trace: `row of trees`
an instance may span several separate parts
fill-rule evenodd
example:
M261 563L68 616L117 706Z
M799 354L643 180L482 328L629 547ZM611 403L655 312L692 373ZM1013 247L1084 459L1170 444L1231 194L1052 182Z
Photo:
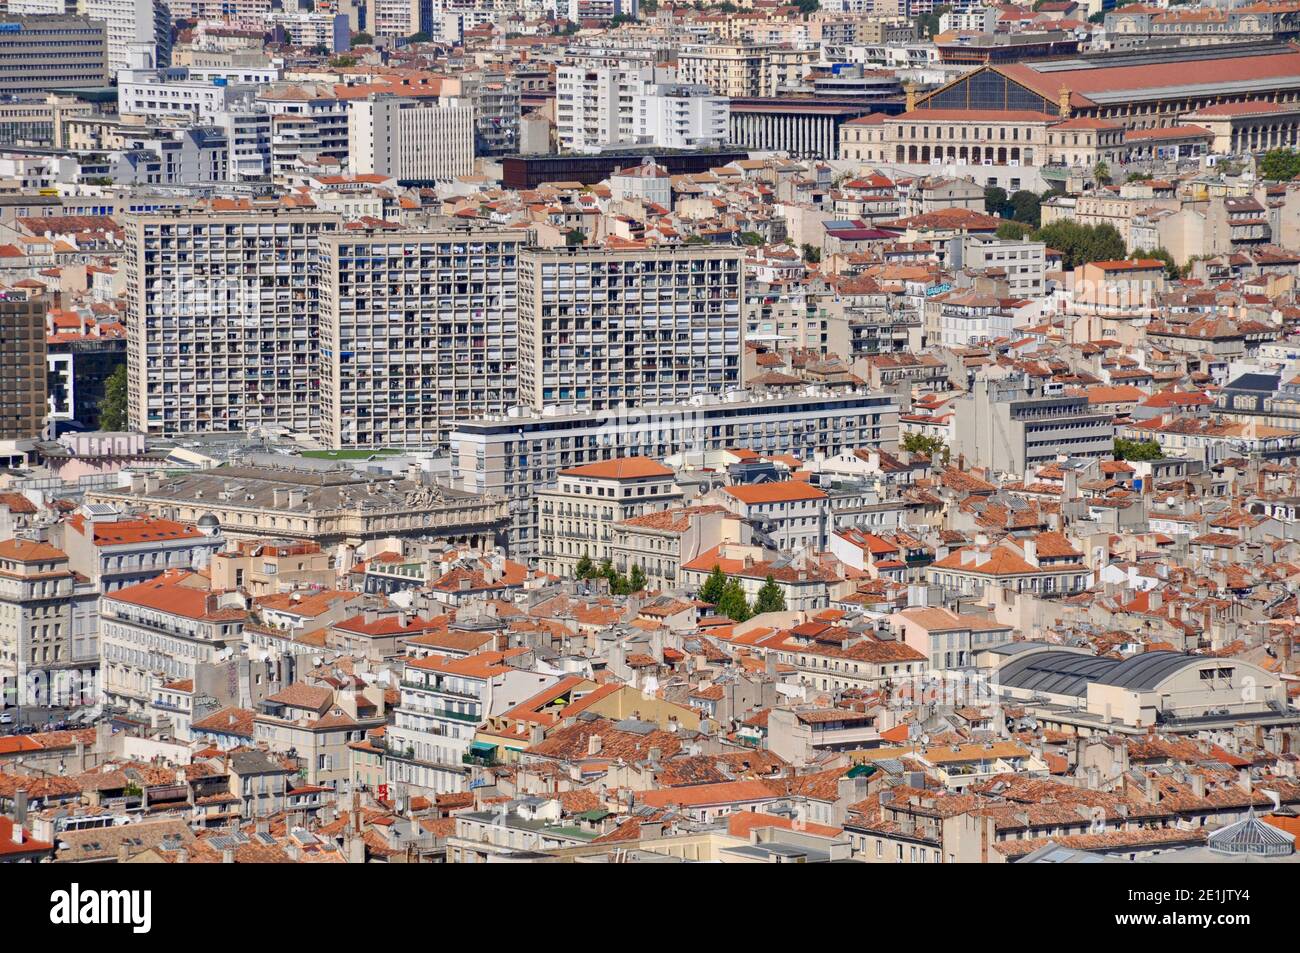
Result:
M1104 223L1095 226L1083 225L1068 219L1062 219L1031 232L1031 238L1061 252L1064 266L1070 268L1096 261L1122 260L1128 257L1125 241L1114 226Z
M1088 226L1064 219L1041 228L1041 206L1044 199L1051 195L1050 191L1041 196L1029 190L1020 190L1010 195L1001 187L989 186L984 191L986 213L1005 218L996 231L999 239L1041 241L1063 253L1067 268L1092 261L1120 259L1129 257L1119 232L1109 225ZM1132 258L1155 258L1164 262L1169 279L1184 278L1189 268L1179 266L1167 249L1159 247L1152 249L1139 249L1133 252ZM1108 174L1104 164L1100 164L1102 174ZM1139 180L1146 177L1135 174Z
M702 601L714 605L718 613L739 623L761 613L786 611L786 604L783 592L769 573L752 606L747 600L742 585L738 579L728 576L716 565L698 592L697 597Z
M645 590L647 582L647 578L641 566L634 564L627 576L617 571L607 557L598 567L585 552L575 567L575 574L578 578L586 580L604 578L608 583L612 593L618 595L628 595Z
M1150 461L1163 459L1163 452L1158 442L1138 440L1117 437L1114 441L1114 456L1115 460L1140 461Z

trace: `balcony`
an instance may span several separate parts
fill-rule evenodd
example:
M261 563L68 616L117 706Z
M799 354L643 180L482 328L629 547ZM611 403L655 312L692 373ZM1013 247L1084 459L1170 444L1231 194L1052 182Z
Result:
M463 713L444 709L431 709L427 712L431 717L452 719L471 724L478 724L482 719L479 715Z

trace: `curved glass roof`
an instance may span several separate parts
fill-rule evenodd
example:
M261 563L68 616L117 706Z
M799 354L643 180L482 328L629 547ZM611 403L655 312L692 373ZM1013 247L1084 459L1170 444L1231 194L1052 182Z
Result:
M1084 697L1089 682L1096 681L1122 663L1118 660L1087 655L1076 652L1050 650L1038 652L1027 652L1014 657L996 672L997 685L1029 691Z
M1141 691L1152 690L1162 681L1182 668L1214 660L1204 657L1166 650L1143 653L1123 660L1102 677L1096 679L1099 683Z

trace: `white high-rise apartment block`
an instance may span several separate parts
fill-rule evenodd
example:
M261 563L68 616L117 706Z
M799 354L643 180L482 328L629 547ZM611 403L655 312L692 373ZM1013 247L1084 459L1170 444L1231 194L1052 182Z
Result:
M110 75L115 75L118 70L133 68L155 68L169 65L171 57L171 32L172 16L170 8L164 0L84 0L84 16L105 22L107 35L107 62ZM142 62L140 54L146 54Z
M651 145L669 148L719 147L728 134L729 102L725 97L714 95L706 85L676 83L673 70L644 66L567 66L556 69L556 133L562 152L594 153L611 146Z
M594 153L615 143L632 143L636 137L636 114L633 98L658 81L671 81L671 71L645 66L627 68L604 66L597 67L561 66L556 71L556 136L562 152Z
M634 96L635 124L637 144L676 149L718 148L725 144L729 132L730 102L726 97L714 95L707 86L676 83L653 84L642 94Z
M377 37L387 37L400 38L410 36L420 31L420 0L371 0L368 32Z
M153 118L176 117L209 120L217 112L227 108L240 94L240 87L227 83L214 83L211 78L189 78L187 69L174 69L120 70L117 75L118 115L139 115Z
M323 440L331 447L429 447L444 444L453 421L500 413L517 404L517 297L519 252L529 237L527 231L447 226L399 233L346 231L322 240L320 253Z
M131 429L155 435L281 427L312 434L320 431L318 288L315 269L319 236L339 228L339 216L266 205L231 211L189 211L132 216L125 219L129 403Z
M228 176L233 181L258 179L269 176L271 169L272 118L269 114L255 109L250 105L238 105L229 109L218 112L212 116L213 125L224 133L228 148Z
M521 257L519 328L520 402L536 408L565 403L596 411L626 405L677 402L701 393L721 393L741 386L743 272L742 253L738 248L688 245L623 251L582 247L526 250Z
M469 100L458 97L418 99L374 93L365 99L353 102L348 111L349 165L352 174L379 174L392 176L402 181L444 181L474 172L475 110Z

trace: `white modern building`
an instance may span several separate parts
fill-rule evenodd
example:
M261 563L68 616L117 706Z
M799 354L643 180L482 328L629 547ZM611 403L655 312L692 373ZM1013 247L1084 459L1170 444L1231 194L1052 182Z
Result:
M270 24L283 30L286 38L291 45L312 48L322 47L334 53L343 52L350 48L350 32L347 14L335 14L308 12L276 12L268 18Z
M222 430L247 431L258 427L281 426L308 434L320 428L318 317L315 266L319 237L339 227L337 215L287 209L275 203L249 204L246 209L229 212L196 211L140 215L125 219L127 319L134 332L128 346L129 413L132 429L156 435Z
M392 175L402 181L435 182L473 173L474 168L475 118L471 101L457 97L423 98L417 99L381 94L375 94L352 103L348 111L349 166L352 173Z
M118 113L123 116L134 115L157 118L186 117L209 120L219 112L231 108L238 100L248 97L256 87L276 82L282 72L277 68L221 70L175 67L162 69L126 69L118 72Z
M737 247L687 246L629 250L582 247L525 250L521 259L519 326L520 401L536 408L567 403L594 410L677 402L702 393L721 394L741 384L743 272L742 253Z
M271 151L272 173L277 182L285 183L301 170L301 160L326 158L347 162L349 147L349 111L345 102L337 97L331 84L283 84L258 92L257 103L271 115Z
M321 242L321 390L324 440L330 447L423 447L444 444L454 420L504 412L517 403L517 307L519 253L527 238L527 231L449 226L443 228L397 233L348 230Z
M213 126L225 135L227 146L227 175L231 181L263 179L271 174L272 137L272 118L269 113L258 110L250 105L237 105L231 108L216 112L211 118Z
M656 146L667 149L705 149L720 148L727 140L730 121L730 104L726 97L714 95L707 86L681 83L655 83L633 99L636 144Z
M155 68L169 65L171 57L171 36L172 16L170 8L164 0L83 0L82 13L91 19L104 22L106 26L107 62L110 75L115 75L117 71L137 67Z
M674 81L673 71L649 65L625 66L595 65L559 66L556 71L556 133L560 150L566 152L595 153L610 145L635 143L638 133L636 98L643 95L649 86Z

